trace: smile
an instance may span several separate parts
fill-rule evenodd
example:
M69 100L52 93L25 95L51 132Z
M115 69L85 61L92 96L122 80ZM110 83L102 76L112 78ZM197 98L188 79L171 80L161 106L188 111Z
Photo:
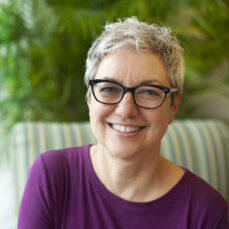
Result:
M125 133L130 133L139 131L144 128L144 127L126 126L122 125L114 124L109 123L109 126L113 129L120 132Z

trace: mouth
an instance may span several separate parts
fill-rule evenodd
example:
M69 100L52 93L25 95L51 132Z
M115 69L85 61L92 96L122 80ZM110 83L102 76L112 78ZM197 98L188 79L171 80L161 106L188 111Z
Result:
M123 133L134 133L139 131L143 129L145 127L143 126L131 126L116 124L108 123L109 126L116 131Z

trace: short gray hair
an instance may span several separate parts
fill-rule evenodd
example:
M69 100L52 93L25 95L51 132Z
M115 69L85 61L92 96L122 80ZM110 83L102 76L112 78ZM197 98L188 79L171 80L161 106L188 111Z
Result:
M100 36L95 40L88 52L86 63L86 70L84 78L85 83L88 88L89 81L95 77L95 74L99 64L104 56L118 49L123 48L135 48L137 51L142 50L147 50L152 52L158 54L163 62L168 74L168 77L172 87L176 87L179 91L183 90L184 72L185 69L184 64L183 50L178 41L169 28L162 26L154 24L148 24L144 22L139 21L136 17L132 17L124 20L125 21L118 20L117 22L105 25L104 30Z

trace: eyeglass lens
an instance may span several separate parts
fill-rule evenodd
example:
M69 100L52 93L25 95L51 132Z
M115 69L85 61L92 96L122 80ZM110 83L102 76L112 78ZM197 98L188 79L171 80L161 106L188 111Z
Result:
M103 103L112 104L114 104L120 102L123 96L124 91L122 87L118 84L111 82L97 82L97 83L93 85L93 88L94 94L97 100ZM134 94L136 104L143 107L149 108L153 108L159 106L162 102L165 96L165 95L164 91L159 88L152 86L140 86L135 89Z

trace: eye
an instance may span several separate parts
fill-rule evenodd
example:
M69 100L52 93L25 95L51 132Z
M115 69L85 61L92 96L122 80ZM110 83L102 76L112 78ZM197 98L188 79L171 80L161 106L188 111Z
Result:
M122 88L120 86L113 83L109 83L105 82L106 83L100 83L96 85L96 93L97 93L101 96L120 96L121 93L122 95Z
M118 88L114 87L101 87L99 91L99 92L104 93L102 92L107 93L117 92L120 90Z
M143 101L161 101L164 95L164 92L160 89L156 87L150 86L142 86L138 88L135 94L138 100Z
M101 93L112 94L116 94L121 93L121 89L119 87L115 86L102 86L101 88L100 86L99 92Z
M144 89L146 90L142 90L141 93L141 94L145 94L153 96L159 96L160 95L156 90L152 90L151 88L151 90L147 89L148 90Z
M138 95L142 96L146 95L144 96L149 96L154 97L161 96L161 92L157 89L151 88L141 88L143 89L139 89L137 93Z

